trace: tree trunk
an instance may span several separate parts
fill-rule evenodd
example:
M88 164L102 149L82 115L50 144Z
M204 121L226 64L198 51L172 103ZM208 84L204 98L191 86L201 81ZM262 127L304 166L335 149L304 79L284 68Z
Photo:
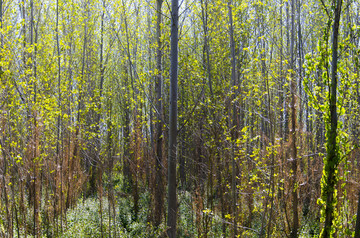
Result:
M209 38L208 33L208 0L205 0L205 2L204 4L204 0L201 0L202 18L203 27L204 35L204 43L203 58L204 66L206 69L208 80L208 84L210 93L210 97L213 98L212 79L211 69L210 60L210 49L208 41Z
M157 118L155 128L156 132L155 133L156 148L155 153L155 205L154 224L157 228L161 223L163 211L163 199L164 195L163 174L163 156L162 152L163 146L163 134L162 130L163 126L163 117L162 94L162 51L161 36L162 6L163 0L157 0L156 17L157 15L156 24L156 40L157 44L156 61L156 80L155 84L156 98Z
M329 112L327 120L328 125L327 126L327 142L326 147L327 151L327 155L324 163L322 183L322 198L325 203L325 206L323 215L325 219L324 227L320 236L323 238L331 237L335 208L336 197L334 199L336 185L338 180L337 172L337 168L340 159L338 151L337 136L338 119L337 110L337 75L338 53L338 41L342 4L342 0L333 0L334 12L334 19L332 37L332 52L331 75L329 90Z
M178 70L178 31L179 5L178 0L172 0L171 13L171 43L170 59L171 63L170 70L170 102L169 129L169 142L168 177L168 219L167 223L168 229L167 233L170 238L176 238L177 205L176 188L176 161L177 139L177 92Z
M297 166L298 168L297 159L297 153L296 142L297 138L296 127L296 110L295 106L296 98L295 96L296 92L295 64L295 20L295 0L291 0L291 29L290 52L290 66L291 74L290 81L291 89L291 101L290 105L291 117L290 145L291 157L292 182L291 184L292 204L293 221L291 232L291 238L296 238L297 237L299 221L298 212L298 198L296 185L297 181Z
M130 43L127 20L125 5L124 1L122 1L123 6L123 10L124 24L126 36L126 52L128 60L128 64L126 70L125 88L127 96L125 100L125 104L124 108L125 114L125 119L124 124L125 122L124 137L124 163L123 168L124 182L124 186L125 192L132 192L133 182L131 165L132 159L132 155L130 152L130 138L131 134L130 127L130 106L131 108L130 91L129 77L130 75L131 86L133 89L133 83L132 66L131 62Z
M104 18L106 6L106 0L103 0L102 12L101 17L101 22L100 45L100 79L98 105L97 104L98 109L96 121L96 133L97 135L95 143L96 149L95 148L96 156L93 166L91 177L90 186L91 184L90 191L93 192L98 191L99 195L100 205L100 223L101 237L103 237L103 208L102 204L103 196L103 184L102 180L103 168L103 162L101 159L101 136L100 127L102 110L102 103L101 101L103 92L104 76L105 69L103 57L104 45ZM98 180L98 190L96 190L96 185L95 180Z
M355 232L354 238L360 238L360 191L358 194L358 202L357 217L356 223Z
M236 92L235 94L236 88L236 61L235 48L234 35L233 24L232 5L232 1L230 0L228 2L229 25L230 39L231 62L231 79L234 92L233 93L233 104L232 137L232 198L233 220L233 237L237 237L237 206L236 183L236 170L235 151L234 144L237 137L238 124L237 121L237 110L235 102L236 96Z
M56 149L55 164L56 168L55 179L56 181L57 180L59 160L60 160L60 137L61 129L60 131L61 121L61 86L60 88L61 80L61 59L60 52L59 31L59 0L57 0L56 3L56 30L55 28L56 34L56 47L57 53L58 79L58 105L60 112L57 119L57 134ZM57 222L56 224L55 220L57 216L57 187L55 184L54 189L54 226L57 227Z

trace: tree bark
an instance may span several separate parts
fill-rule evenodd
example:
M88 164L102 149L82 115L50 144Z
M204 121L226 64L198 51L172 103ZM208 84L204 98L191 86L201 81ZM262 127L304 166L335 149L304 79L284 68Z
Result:
M233 237L237 237L237 206L236 183L236 171L235 150L234 145L237 135L238 126L237 119L237 110L235 102L236 96L236 92L235 94L236 88L236 59L235 50L234 33L233 24L232 5L232 1L230 0L228 2L229 31L230 33L230 40L231 62L231 78L233 89L233 104L232 137L232 198L233 220Z
M204 66L206 69L208 79L208 83L210 94L211 99L213 99L212 79L211 69L210 60L210 47L208 41L209 41L208 30L208 0L205 0L205 2L204 4L204 0L201 0L202 18L203 27L204 35L204 43L203 58Z
M290 65L291 75L290 79L291 91L291 101L290 105L291 117L290 145L291 156L292 184L291 182L292 205L293 221L291 235L292 238L296 238L297 236L299 223L298 208L298 198L296 185L297 181L297 169L298 165L297 160L297 153L296 142L297 138L296 127L296 118L297 118L295 105L296 101L296 89L295 66L295 33L296 35L295 28L295 0L291 0L291 28L290 51Z
M337 75L338 53L338 44L339 30L342 6L342 0L333 0L334 12L334 17L332 37L332 52L331 75L329 90L329 112L328 119L329 124L327 127L327 143L326 147L327 151L327 155L324 164L322 183L322 198L325 203L324 216L325 220L324 227L320 236L323 238L331 237L335 208L336 197L334 198L336 185L338 180L337 172L337 168L340 159L338 154L337 133L338 122L337 107Z
M356 223L355 232L354 238L360 238L360 192L359 190L358 197L358 202L357 217Z
M163 146L163 120L162 91L162 51L161 32L162 10L162 6L163 0L157 0L156 13L156 40L157 44L156 61L156 80L155 84L156 98L157 118L155 128L156 132L155 133L156 148L155 153L155 205L154 224L157 228L161 223L163 208L164 187L163 182L163 156L162 152Z
M103 184L102 180L103 168L103 162L101 159L101 134L100 127L102 110L102 103L101 101L103 92L104 76L105 69L103 56L104 46L104 18L106 6L106 0L103 0L102 3L101 26L100 41L100 79L98 105L97 104L98 110L96 125L96 133L97 135L95 143L96 149L96 157L93 166L91 178L93 180L91 184L92 186L90 189L95 192L96 190L95 180L98 179L98 189L100 204L100 223L101 237L103 237L103 215L102 208Z
M132 155L130 152L130 138L131 134L130 125L130 108L131 104L130 95L130 84L133 89L133 79L132 68L130 48L130 38L128 30L128 26L126 13L125 4L122 0L123 8L123 12L126 41L126 54L128 64L126 69L125 88L127 96L125 100L124 110L125 112L125 118L124 125L125 123L124 134L124 163L123 167L124 183L124 188L126 192L131 192L133 185L133 172L131 166L132 159ZM129 82L129 75L130 77L130 83Z
M169 131L169 142L168 177L168 219L167 223L168 229L167 233L170 238L176 238L177 205L176 188L176 161L177 139L177 92L178 70L178 33L179 5L178 0L172 0L171 13L171 43L170 59L171 63L170 70L170 102Z

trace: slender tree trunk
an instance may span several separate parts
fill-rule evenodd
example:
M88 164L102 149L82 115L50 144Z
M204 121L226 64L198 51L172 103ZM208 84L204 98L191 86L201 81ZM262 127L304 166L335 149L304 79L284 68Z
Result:
M61 59L60 50L59 29L59 0L57 0L56 3L56 30L55 28L56 34L56 46L57 52L58 80L57 84L58 88L58 105L60 112L57 119L57 131L56 152L55 163L56 171L55 176L54 197L54 226L57 227L57 223L55 222L57 215L56 206L57 208L57 187L56 183L58 172L59 174L58 168L60 156L60 138L61 128L60 130L61 122L61 86L60 88L61 82ZM54 232L57 229L58 228L54 228ZM56 231L55 233L56 236Z
M279 73L280 77L281 85L279 85L279 108L285 108L286 101L285 96L284 90L285 80L283 66L284 53L283 48L283 35L284 37L283 30L283 0L281 0L280 3L279 15L280 15L280 49L280 64ZM283 110L280 110L280 116L281 120L280 125L280 136L281 140L280 142L280 146L283 147L285 138L285 114ZM283 183L278 186L278 194L280 206L280 210L282 214L284 214L283 212L285 205L284 199L282 199L283 195L283 189L284 184ZM285 158L284 151L280 149L280 166L279 173L281 177L283 177L284 171Z
M14 210L15 215L16 227L17 237L20 237L20 233L19 218L18 212L17 205L15 197L15 191L16 193L15 187L14 185L16 184L16 180L15 176L13 176L12 183L13 184L12 191L12 199ZM19 172L18 168L17 171L15 171L14 172L14 174ZM16 169L14 167L14 170ZM19 195L18 193L17 197Z
M360 192L359 190L358 197L358 201L357 216L355 231L355 233L354 238L360 238Z
M229 31L230 33L230 40L231 62L231 77L233 89L234 90L233 97L233 119L232 124L233 122L232 141L232 197L233 220L233 237L237 237L237 206L236 183L236 171L235 150L234 145L237 135L238 126L237 121L237 110L235 102L236 93L235 95L236 88L235 90L236 84L236 59L235 48L234 35L233 24L232 5L232 1L230 0L228 2Z
M292 222L293 222L291 230L291 237L295 238L297 237L299 221L298 212L298 198L296 185L297 179L297 166L298 168L297 159L297 154L296 141L297 137L296 128L296 107L295 109L296 98L295 93L296 95L295 61L295 17L295 0L291 0L291 28L290 51L290 69L291 75L290 79L291 91L291 100L290 104L291 118L290 145L291 157L292 181L291 183L292 205L292 209L293 217Z
M270 162L271 160L270 167L271 165L270 174L270 179L268 196L270 200L269 222L268 223L267 237L270 237L271 235L273 220L273 209L274 201L275 183L274 179L275 169L275 156L274 152L271 152L270 157ZM266 74L265 80L266 84L267 96L267 115L269 122L269 138L272 146L275 145L275 133L273 129L273 114L271 108L271 103L272 99L271 95L269 78ZM271 65L271 60L269 61L270 65Z
M155 139L156 143L155 158L155 205L154 224L157 228L161 223L163 211L164 184L163 183L163 156L162 152L163 148L163 125L162 120L163 122L162 89L162 50L161 33L162 11L162 6L163 0L157 0L156 11L156 40L157 44L156 55L156 79L155 86L156 100L157 118L155 126Z
M102 179L103 167L103 163L101 159L101 134L100 127L102 110L102 102L101 102L103 91L104 77L104 73L105 69L103 56L104 46L104 18L106 6L106 0L103 0L101 19L100 47L100 80L99 91L98 106L98 111L96 125L96 131L97 135L96 142L96 156L92 172L92 180L98 179L98 188L100 203L100 223L101 237L103 237L103 185ZM93 191L95 191L95 181L89 184L93 184Z
M80 142L78 139L80 133L81 127L81 111L83 107L83 89L81 84L79 84L78 87L79 92L78 95L77 116L76 122L77 120L75 135L74 147L73 154L73 158L76 158L80 150ZM84 7L84 17L85 21L83 26L84 26L83 46L82 47L81 69L80 75L83 82L85 78L86 54L87 52L88 38L87 33L88 35L88 26L87 21L89 18L88 11L88 7L87 3ZM88 166L89 161L86 161L86 169L88 169L89 164ZM86 188L82 191L86 194Z
M212 78L210 60L210 47L208 41L209 41L208 30L208 0L207 0L201 0L202 18L203 27L204 35L204 48L203 53L204 57L203 58L204 66L206 69L208 80L208 84L210 93L210 97L213 98Z
M130 42L128 30L127 18L125 8L125 4L122 0L123 8L123 14L125 27L126 43L126 52L128 60L128 64L126 70L125 88L127 96L125 100L125 104L124 108L125 114L125 118L124 125L125 123L124 136L124 162L123 166L124 184L124 188L126 192L131 192L133 185L132 171L131 167L132 155L130 152L130 132L131 134L130 127L130 85L133 90L133 80L131 60L130 46ZM130 84L129 81L129 75L130 77Z
M89 185L89 190L88 194L93 194L97 191L96 187L97 181L102 175L103 168L102 168L102 162L100 157L101 151L101 135L100 128L102 108L102 103L101 101L103 93L104 76L105 70L104 59L103 55L104 49L104 19L106 7L106 0L102 0L102 10L100 24L100 55L99 59L100 63L99 68L100 75L99 86L99 93L97 96L97 107L98 109L95 121L96 131L95 152L95 156L94 161L92 165L90 178ZM102 185L98 183L98 186L102 186Z
M59 30L59 0L57 0L56 3L56 30L55 28L56 34L56 45L57 53L58 79L58 85L57 83L58 91L58 105L60 112L57 119L57 133L56 152L56 164L58 164L58 160L60 155L60 135L61 129L60 131L61 119L61 86L60 88L61 80L61 60L60 49Z
M176 161L177 157L176 153L177 149L177 94L178 72L178 30L179 8L179 4L178 0L172 0L171 11L171 44L170 59L171 63L170 70L170 105L169 112L170 110L169 121L169 146L168 169L168 217L167 226L169 227L167 233L170 238L176 238L177 209L177 196L176 191L177 187L176 180Z
M4 144L2 143L2 139L0 139L1 144L0 145L2 152L3 167L2 170L2 190L3 190L1 195L2 195L4 196L5 207L7 224L7 231L9 236L12 237L13 231L11 221L11 211L9 205L7 188L6 177L8 164L7 166L8 159L6 155ZM0 26L2 30L3 28L3 2L4 1L0 0ZM3 36L1 36L1 49L3 46ZM2 68L0 65L0 70L2 73ZM0 195L0 200L1 198L2 197Z
M287 96L288 94L287 87L284 87L283 92L284 90L284 104L283 108L284 112L284 135L283 137L284 141L287 141L289 134L289 117ZM286 6L285 10L286 14L286 49L290 49L290 28L289 24L290 20L290 6L289 1L285 1L285 6ZM286 83L286 79L284 76L283 79L284 84ZM287 55L290 53L289 52L285 50L285 54Z
M3 159L3 173L2 180L3 185L2 187L5 205L7 227L7 231L10 237L12 237L13 231L12 226L11 211L10 209L8 197L9 197L7 190L6 177L8 164L7 166L7 158L4 150L2 148ZM1 147L4 148L2 144Z
M261 219L261 224L259 237L265 237L266 225L268 219L268 231L270 231L271 223L272 222L270 216L267 219L268 212L268 208L271 207L271 203L269 206L270 197L271 187L271 183L270 181L268 191L264 199L263 205L263 213ZM261 133L263 134L261 137L261 141L260 150L266 148L267 144L265 139L270 137L268 122L265 119L265 117L261 117ZM263 36L265 35L264 17L264 10L262 6L259 6L258 14L259 14L258 20L259 32L260 35ZM264 90L267 90L268 78L266 64L266 60L261 60L261 75L263 80L264 86ZM263 105L265 105L261 107L262 114L268 116L270 115L268 111L269 107L269 97L264 97ZM259 43L261 51L260 56L263 59L265 59L265 55L266 45L265 40L260 38Z
M114 232L112 237L117 237L116 230L116 214L114 197L114 193L113 174L114 160L112 147L113 141L112 143L113 131L113 126L111 121L112 113L112 103L110 100L109 105L109 114L107 123L109 129L107 137L107 149L108 163L109 163L108 167L109 187L110 187L108 192L109 208L109 237L111 237L112 226L111 225L111 212L112 210Z
M37 75L36 56L37 46L36 48L37 38L37 33L34 34L35 27L34 12L34 1L32 0L30 2L30 43L31 47L34 47L34 53L31 53L32 64L31 62L30 66L32 69L33 99L33 103L34 107L31 108L32 117L33 121L32 139L33 151L32 157L33 171L33 201L34 229L34 233L35 237L39 236L41 231L40 230L39 208L41 196L40 192L39 175L40 177L38 165L39 166L37 158L38 154L39 130L37 123L37 113L36 109L37 89L36 81Z
M149 118L150 120L148 136L149 134L149 143L150 149L149 153L151 157L155 158L155 146L154 137L155 139L154 132L154 111L151 105L149 105ZM148 63L148 67L149 69L153 68L152 57L152 53L153 49L151 48L152 42L152 37L151 28L152 30L151 21L150 6L149 6L146 11L150 13L148 14L147 15L147 26L148 36L147 34L148 40L148 59L147 57ZM153 181L152 180L153 176L152 175L153 171L151 170L153 165L155 168L155 164L150 163L146 165L146 171L147 183L150 187L151 186ZM154 99L154 85L155 84L151 83L148 89L149 97L151 101ZM155 206L151 200L148 204L149 205L149 209L148 209L152 214L152 210Z
M337 116L337 75L338 53L338 43L340 22L342 6L342 0L333 0L334 12L334 17L332 37L332 52L331 75L329 90L329 109L327 121L328 125L327 126L327 144L326 142L327 155L324 163L322 183L322 198L325 203L325 207L323 215L325 219L324 227L321 233L320 237L324 238L328 238L332 236L332 231L334 216L336 199L335 197L335 188L338 180L337 169L340 160L339 156L337 140L338 114Z
M303 105L305 106L306 105L302 100L303 91L302 87L303 75L303 71L302 66L304 61L303 56L303 44L302 40L301 21L301 4L300 0L297 0L297 14L298 34L297 32L298 38L298 62L299 80L298 84L299 100L299 108L302 109ZM303 111L304 110L299 110L299 131L302 132L303 124Z
M133 199L134 203L133 210L133 219L137 221L138 213L138 204L139 200L138 191L138 177L136 169L135 152L133 151L129 151L129 169L130 171L128 179L129 183L129 187L128 190L132 192ZM130 49L130 37L128 21L126 14L125 2L122 1L123 6L124 22L125 27L126 47L127 59L128 63L127 67L128 73L130 76L132 92L132 97L133 101L136 101L136 95L138 94L138 90L134 86L134 77L133 72L136 72L136 65L132 61L132 55ZM133 129L134 138L135 146L137 143L136 126L138 110L136 103L134 106L133 114L135 119L133 121L134 128ZM130 111L128 111L129 123L127 123L127 126L130 126ZM131 131L129 130L128 137L129 142L131 138ZM134 49L134 58L136 63L136 49ZM131 104L129 99L127 99L129 109ZM131 150L131 143L129 143L128 149Z

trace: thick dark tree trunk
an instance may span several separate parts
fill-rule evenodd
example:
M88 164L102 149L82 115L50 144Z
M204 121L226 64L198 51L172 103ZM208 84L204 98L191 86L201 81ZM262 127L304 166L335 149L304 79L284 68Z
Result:
M176 238L177 205L176 186L176 161L177 139L177 92L178 70L178 31L179 5L178 0L172 0L171 13L171 46L170 59L171 63L170 70L170 106L169 129L169 142L168 177L168 219L167 224L169 228L167 233L170 238Z

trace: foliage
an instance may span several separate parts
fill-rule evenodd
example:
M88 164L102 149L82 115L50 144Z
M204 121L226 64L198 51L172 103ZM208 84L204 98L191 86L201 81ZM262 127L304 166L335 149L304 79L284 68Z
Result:
M335 148L338 152L336 161L327 161L331 124L329 120L332 52L333 1L262 0L258 1L183 0L180 5L179 34L177 146L178 237L259 237L318 236L323 228L322 210L326 201L326 192L334 188L335 230L338 237L352 236L355 228L359 183L360 94L359 67L359 1L347 1L342 11L339 32L339 51L336 88L338 121ZM108 237L158 237L166 234L166 186L169 131L170 81L170 36L171 22L169 1L163 1L158 25L157 0L74 0L64 1L18 0L0 0L0 236L25 237ZM333 187L327 180L329 165L336 165ZM298 214L299 234L292 234L295 210ZM234 21L230 25L230 9Z

